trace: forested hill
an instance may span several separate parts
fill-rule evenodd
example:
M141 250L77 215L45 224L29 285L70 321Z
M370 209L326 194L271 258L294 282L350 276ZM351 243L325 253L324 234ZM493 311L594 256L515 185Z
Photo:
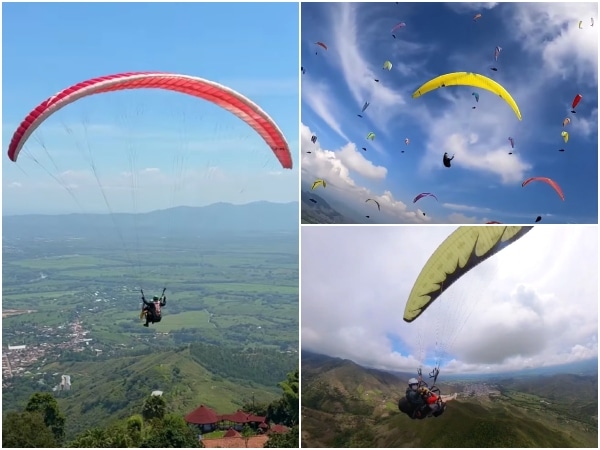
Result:
M184 415L203 404L222 414L232 413L246 404L253 402L266 404L276 400L281 394L280 382L286 379L287 374L298 369L298 353L267 349L248 349L209 345L198 343L183 348L137 355L111 358L100 358L90 361L65 361L40 367L39 371L45 374L40 383L40 376L33 378L24 377L15 382L14 388L3 393L3 413L20 410L34 392L52 392L54 374L59 373L71 375L71 390L56 394L61 411L65 414L67 438L72 438L93 426L106 426L115 420L128 417L132 412L141 410L145 399L155 390L161 390L171 412Z

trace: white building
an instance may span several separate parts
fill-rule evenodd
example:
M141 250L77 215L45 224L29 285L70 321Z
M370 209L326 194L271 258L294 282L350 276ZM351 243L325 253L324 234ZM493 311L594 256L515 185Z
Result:
M63 390L67 391L70 390L71 386L70 376L68 375L62 375L62 381L61 379L60 389Z
M8 350L22 350L26 349L26 345L20 345L14 346L8 345Z

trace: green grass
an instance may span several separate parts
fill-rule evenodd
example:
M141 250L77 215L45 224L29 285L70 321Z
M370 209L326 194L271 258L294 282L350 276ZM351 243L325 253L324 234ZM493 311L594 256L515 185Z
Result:
M153 325L157 331L164 332L168 332L185 328L203 328L214 329L215 325L209 322L209 313L202 311L191 311L189 312L169 315L167 320L161 322Z

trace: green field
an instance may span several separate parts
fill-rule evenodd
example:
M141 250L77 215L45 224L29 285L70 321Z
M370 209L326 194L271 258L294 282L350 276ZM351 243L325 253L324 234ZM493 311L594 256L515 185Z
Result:
M142 241L125 247L118 239L99 241L90 239L68 240L54 239L10 242L10 252L3 251L3 309L36 309L35 313L3 319L3 338L5 342L36 342L36 327L79 319L95 340L107 351L117 344L139 347L148 346L155 332L168 333L158 345L170 345L202 341L232 345L259 345L298 349L298 247L297 236L262 235L264 236L184 239L159 239ZM167 286L167 304L163 311L163 322L146 329L138 317L141 305L139 287L144 287L147 298L160 294L163 286Z

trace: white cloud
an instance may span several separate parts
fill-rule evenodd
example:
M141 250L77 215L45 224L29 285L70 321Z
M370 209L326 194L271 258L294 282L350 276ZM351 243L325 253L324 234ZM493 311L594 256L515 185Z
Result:
M321 149L318 141L314 145L310 140L312 132L306 125L302 124L301 129L301 145L304 151L301 161L302 169L302 176L305 183L318 178L324 179L327 183L327 196L332 196L347 203L354 202L359 198L361 203L368 198L373 198L379 202L383 211L396 221L412 223L422 223L431 220L419 211L409 211L406 204L396 199L390 191L386 190L380 195L364 187L358 186L354 176L359 175L373 179L383 179L387 174L387 168L380 166L376 166L364 156L362 152L354 144L349 143L340 150L334 151ZM312 153L306 154L307 148Z
M554 365L597 357L598 236L596 227L550 227L538 226L512 245L485 261L459 280L421 317L409 325L402 320L404 303L419 272L432 252L456 228L450 227L302 227L302 348L353 360L360 364L393 370L414 370L423 349L433 350L439 338L454 359L445 366L445 372L488 372ZM390 335L398 336L412 348L399 354L388 339Z
M497 6L500 3L494 2L488 2L490 3L482 2L452 2L446 4L448 7L458 13L473 12L479 12L483 10L490 10Z
M336 158L340 160L343 164L351 170L365 177L373 179L383 179L387 174L387 169L381 166L376 166L370 161L366 159L360 151L359 151L354 143L349 143L335 153Z
M349 141L349 140L343 131L340 123L336 117L339 117L336 106L333 101L329 93L330 88L325 83L313 82L309 75L304 75L303 79L302 100L334 131L341 137Z
M344 80L356 103L358 108L363 104L365 100L369 100L371 104L368 111L369 115L381 130L385 130L385 126L395 118L391 111L406 103L404 97L399 93L381 83L377 83L373 80L381 78L381 67L373 68L362 54L359 44L359 36L363 36L363 40L368 42L363 33L358 31L358 14L359 4L351 3L338 3L331 10L330 21L332 33L332 55L336 60Z
M586 3L558 2L556 3L514 3L510 20L511 27L514 36L526 50L533 54L542 56L544 66L540 72L542 77L569 79L578 84L596 85L598 80L598 42L597 27L590 27L590 17L596 18L598 13L597 3ZM578 28L579 19L584 21L583 29Z
M473 206L457 204L449 203L443 203L442 206L449 209L461 211L466 211L484 213L488 213L493 211L489 208L484 208Z

